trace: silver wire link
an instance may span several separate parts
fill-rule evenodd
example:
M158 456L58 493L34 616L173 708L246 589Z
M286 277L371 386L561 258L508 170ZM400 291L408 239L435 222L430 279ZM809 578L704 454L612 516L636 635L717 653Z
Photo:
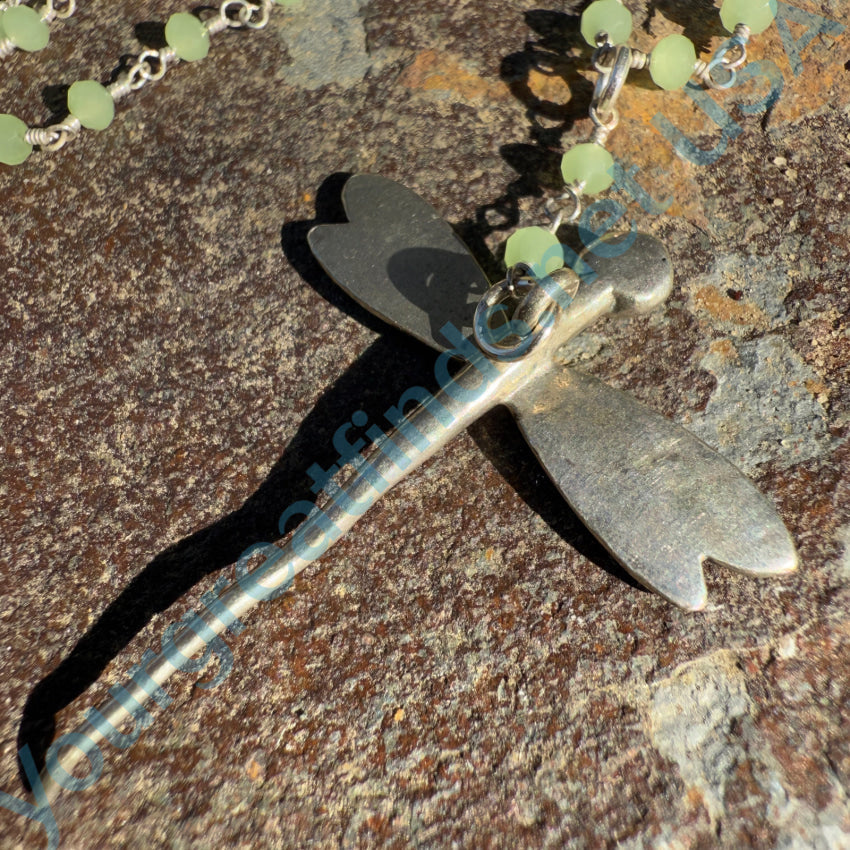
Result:
M169 46L160 50L146 50L139 54L132 66L107 87L115 102L119 101L132 92L138 90L151 81L157 81L163 78L170 64L175 64L180 61L174 49Z
M583 203L582 199L585 181L579 181L566 186L566 191L557 197L547 200L544 205L544 210L551 222L549 230L555 234L564 223L573 223L579 219L583 210ZM569 209L570 214L566 215Z
M127 80L130 90L135 91L152 81L157 81L163 78L168 68L168 63L178 61L177 55L173 48L167 47L160 50L146 50L139 54L135 63L127 73Z
M78 119L69 115L64 122L43 128L30 127L24 137L29 144L40 146L44 151L57 151L67 143L73 141L80 133L81 125Z
M264 0L259 4L250 2L246 0L224 0L220 7L219 16L225 27L259 29L264 28L269 20L272 0ZM254 21L254 15L259 14L258 18Z
M598 46L592 55L592 66L599 73L588 115L595 126L589 143L605 147L609 136L618 125L620 117L615 105L626 82L630 70L644 68L649 62L648 54L623 46L614 46L607 42L605 34L600 34ZM550 230L555 234L563 223L573 223L581 217L583 210L583 193L586 185L586 181L577 181L567 185L561 196L545 201L544 210L550 221Z
M696 63L694 74L702 84L715 89L728 89L735 85L737 76L736 72L747 63L747 47L751 34L750 28L743 24L738 24L731 38L721 45L708 62L701 60ZM714 73L719 69L726 72L724 78L718 78Z
M651 65L651 55L637 49L612 45L608 33L603 31L596 35L596 46L591 59L593 69L599 73L589 113L594 126L589 142L605 148L610 134L619 124L619 114L615 104L625 84L630 70L643 70ZM697 60L694 69L694 76L707 86L719 89L732 87L736 81L736 72L747 63L747 46L751 37L751 29L744 24L738 24L730 38L719 47L709 61ZM581 217L583 210L583 196L586 181L576 181L567 185L564 193L545 202L543 209L550 222L549 230L555 234L564 223L573 223ZM726 74L721 80L715 75L719 68Z

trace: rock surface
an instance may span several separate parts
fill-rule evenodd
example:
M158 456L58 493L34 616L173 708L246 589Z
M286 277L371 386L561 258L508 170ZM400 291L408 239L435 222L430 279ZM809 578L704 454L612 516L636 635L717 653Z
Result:
M784 580L755 580L710 567L708 610L687 615L629 582L565 506L504 411L487 416L379 503L351 534L295 582L294 591L260 607L203 672L177 674L142 737L124 751L105 745L102 774L87 789L65 792L53 807L62 848L220 847L781 848L850 848L850 555L850 334L848 153L850 88L845 3L794 0L750 50L755 70L738 87L701 97L656 91L643 72L624 92L610 150L665 212L649 215L623 191L612 193L626 219L664 238L677 266L677 287L665 308L649 318L594 328L570 348L576 361L689 427L748 472L778 505L798 544L802 569ZM25 742L40 762L51 739L71 730L207 591L232 578L238 555L252 542L276 539L279 514L310 494L307 467L334 463L333 433L360 408L374 418L432 371L433 355L367 315L324 277L304 243L312 222L337 220L343 174L374 171L419 191L454 225L492 277L499 276L499 248L517 225L541 224L543 200L558 193L558 154L588 136L591 84L578 31L577 3L306 0L274 11L267 30L217 35L209 59L175 68L122 103L112 128L0 172L0 357L5 378L0 386L0 650L3 660L0 790L23 797L16 753ZM55 26L46 52L2 59L0 105L31 123L46 122L57 88L87 76L106 80L120 58L157 39L174 4L156 0L111 4L94 1ZM669 32L686 32L706 56L724 37L712 2L628 2L636 17L634 42L645 50ZM11 810L1 798L0 847L46 847L45 829ZM781 84L781 94L767 111L745 112Z

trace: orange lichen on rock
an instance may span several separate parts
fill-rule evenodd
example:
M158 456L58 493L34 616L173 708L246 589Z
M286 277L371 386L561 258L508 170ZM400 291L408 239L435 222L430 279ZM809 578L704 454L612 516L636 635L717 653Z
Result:
M479 73L466 68L451 54L433 50L426 50L417 54L412 64L406 68L400 78L401 83L409 88L427 91L443 91L465 100L481 99L504 100L510 95L505 85L482 77Z
M694 293L694 301L697 307L706 310L716 319L740 325L748 325L758 327L766 327L768 323L765 314L757 305L746 302L740 302L724 295L712 286L703 286Z

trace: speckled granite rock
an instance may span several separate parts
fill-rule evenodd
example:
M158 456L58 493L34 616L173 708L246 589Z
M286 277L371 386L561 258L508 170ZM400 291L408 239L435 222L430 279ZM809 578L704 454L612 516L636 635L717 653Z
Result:
M792 578L763 582L709 569L710 607L687 615L630 583L562 503L505 413L489 415L375 507L362 524L279 600L261 607L207 672L178 675L168 688L173 700L129 750L106 748L103 774L89 789L63 795L53 808L63 847L401 847L850 848L850 625L850 446L847 147L850 133L847 33L837 23L808 38L816 14L841 22L845 3L780 3L780 24L755 42L753 59L773 59L782 75L782 95L766 114L748 115L738 105L765 97L764 78L712 97L728 113L726 153L702 168L678 156L653 119L659 113L706 152L720 139L720 128L687 95L656 92L641 78L625 92L611 150L655 199L673 198L665 214L649 216L620 192L629 216L665 239L677 266L677 287L665 310L643 321L594 328L570 350L591 370L687 425L745 469L778 504L799 545L802 567ZM452 223L495 277L497 248L516 224L538 223L543 198L556 192L558 153L587 135L591 77L567 58L580 49L574 3L308 0L274 16L267 31L221 35L206 61L176 68L126 102L110 130L0 173L1 314L0 649L3 653L1 790L22 797L16 754L25 741L40 759L51 738L71 729L218 580L232 578L235 558L253 541L274 539L281 510L310 494L306 468L335 461L331 435L358 408L376 415L431 371L432 355L368 316L321 274L303 241L312 222L334 220L344 174L368 170L416 188ZM163 20L178 7L163 0L112 4L91 0L55 31L47 52L2 61L0 108L34 122L47 119L42 90L88 76L106 78L119 56L139 51L133 27ZM640 47L683 28L706 53L722 38L712 2L632 2ZM44 829L0 807L0 846L45 847Z

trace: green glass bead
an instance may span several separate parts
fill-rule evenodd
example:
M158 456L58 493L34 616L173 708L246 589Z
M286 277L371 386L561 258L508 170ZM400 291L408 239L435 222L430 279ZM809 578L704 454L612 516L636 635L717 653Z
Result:
M747 25L755 36L768 28L775 18L777 11L777 0L723 0L720 13L722 24L730 33L734 32L736 25L740 23Z
M656 45L651 54L650 71L653 81L662 89L671 90L680 88L687 83L694 71L697 57L695 48L691 40L682 35L674 34L664 38Z
M209 52L210 42L209 32L200 20L195 16L189 13L182 12L172 14L166 23L165 36L167 44L174 49L180 59L187 61L195 61L205 58Z
M102 130L109 126L114 118L115 110L114 99L108 90L101 84L93 80L86 80L73 83L68 90L67 101L70 114L78 119L83 127L97 131Z
M570 184L584 181L584 192L591 194L597 194L610 187L614 179L613 175L614 161L612 155L605 149L598 145L591 143L584 143L576 146L563 155L561 166L562 173L565 183Z
M608 40L613 44L622 44L627 41L632 31L632 15L619 0L596 0L583 13L581 19L581 33L589 45L596 47L596 35L601 32L608 33Z
M554 233L541 227L528 227L519 230L507 240L505 252L505 264L509 268L518 263L524 263L529 266L536 277L543 277L563 267L564 263L563 247Z
M25 161L32 151L32 146L24 139L28 129L26 124L15 116L7 114L0 114L0 162L9 165L18 165Z
M28 52L34 52L43 49L49 41L49 30L48 26L34 9L26 6L12 6L2 13L2 29L6 36L18 49Z

